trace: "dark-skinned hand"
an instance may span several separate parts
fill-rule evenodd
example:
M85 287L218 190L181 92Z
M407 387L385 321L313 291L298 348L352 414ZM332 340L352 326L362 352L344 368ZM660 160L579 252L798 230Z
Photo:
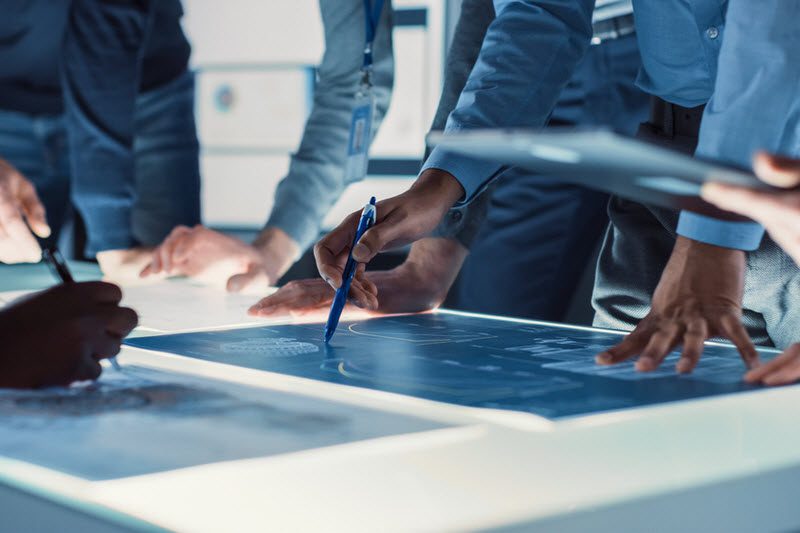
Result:
M119 354L122 340L137 324L138 318L133 310L118 306L123 294L117 286L102 282L64 284L19 300L0 310L0 387L25 388L66 385L76 381L97 379L102 371L99 360Z

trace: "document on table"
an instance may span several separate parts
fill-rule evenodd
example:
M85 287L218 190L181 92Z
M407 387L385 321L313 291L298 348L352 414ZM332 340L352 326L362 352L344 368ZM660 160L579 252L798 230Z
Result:
M697 369L691 375L676 375L674 365L677 355L671 355L658 372L636 373L631 362L609 367L595 365L593 356L620 341L620 335L591 329L440 312L435 313L342 322L329 346L322 342L323 324L298 324L136 338L125 342L133 346L234 365L401 394L465 406L527 412L556 419L716 395L743 392L758 388L742 381L745 368L735 347L722 345L708 345ZM775 356L774 350L761 353L764 360Z
M141 329L162 332L172 332L264 324L266 320L248 316L247 309L262 298L274 292L276 288L271 288L262 293L228 293L223 289L193 283L187 280L178 279L160 281L156 283L129 286L123 287L123 304L136 310L139 315L139 325ZM20 298L37 291L11 291L0 293L0 307Z
M141 367L126 365L122 371L106 370L98 382L77 384L71 387L28 391L0 389L0 455L89 480L107 480L231 460L269 456L377 438L444 428L443 424L412 416L402 415L291 394Z

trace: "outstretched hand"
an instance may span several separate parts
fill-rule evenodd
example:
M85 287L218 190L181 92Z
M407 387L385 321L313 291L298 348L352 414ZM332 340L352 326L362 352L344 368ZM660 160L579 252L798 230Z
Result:
M653 296L651 311L622 342L597 356L597 363L603 365L615 364L638 356L636 369L643 372L656 370L673 349L682 344L682 354L676 365L677 373L689 373L694 369L702 354L705 341L713 337L724 337L731 340L738 349L746 367L751 370L759 365L759 356L741 320L745 264L744 252L716 247L679 237L672 254Z

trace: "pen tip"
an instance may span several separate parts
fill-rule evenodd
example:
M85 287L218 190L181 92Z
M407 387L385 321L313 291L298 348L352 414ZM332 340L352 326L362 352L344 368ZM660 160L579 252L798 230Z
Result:
M376 199L373 195L373 197L371 197L370 204L374 206L376 203Z

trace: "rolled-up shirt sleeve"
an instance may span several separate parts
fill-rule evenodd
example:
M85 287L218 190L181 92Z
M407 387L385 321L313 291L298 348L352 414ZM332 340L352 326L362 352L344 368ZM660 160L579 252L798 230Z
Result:
M720 50L715 88L704 114L697 153L701 157L749 167L754 152L764 150L796 157L800 148L800 34L797 29L797 22L800 18L800 2L780 0L753 2L749 0L729 0L724 39ZM677 233L692 239L720 246L752 251L758 247L765 230L755 222L734 222L718 220L687 212L682 212Z
M363 0L319 0L325 35L325 53L319 69L312 110L306 123L299 149L292 155L289 171L277 187L274 205L266 226L283 229L305 251L318 237L323 219L349 183L345 179L345 169L350 122L362 76L361 72L366 35L364 4ZM386 0L373 45L373 73L372 80L376 106L373 122L373 135L377 131L388 109L393 85L394 67L392 43L392 3Z
M592 33L593 0L495 0L496 18L489 27L476 63L453 111L448 118L445 133L487 128L542 127L556 104L559 94L588 48ZM501 165L448 152L436 147L421 169L438 169L448 172L458 180L466 191L461 203L468 202L504 169Z

